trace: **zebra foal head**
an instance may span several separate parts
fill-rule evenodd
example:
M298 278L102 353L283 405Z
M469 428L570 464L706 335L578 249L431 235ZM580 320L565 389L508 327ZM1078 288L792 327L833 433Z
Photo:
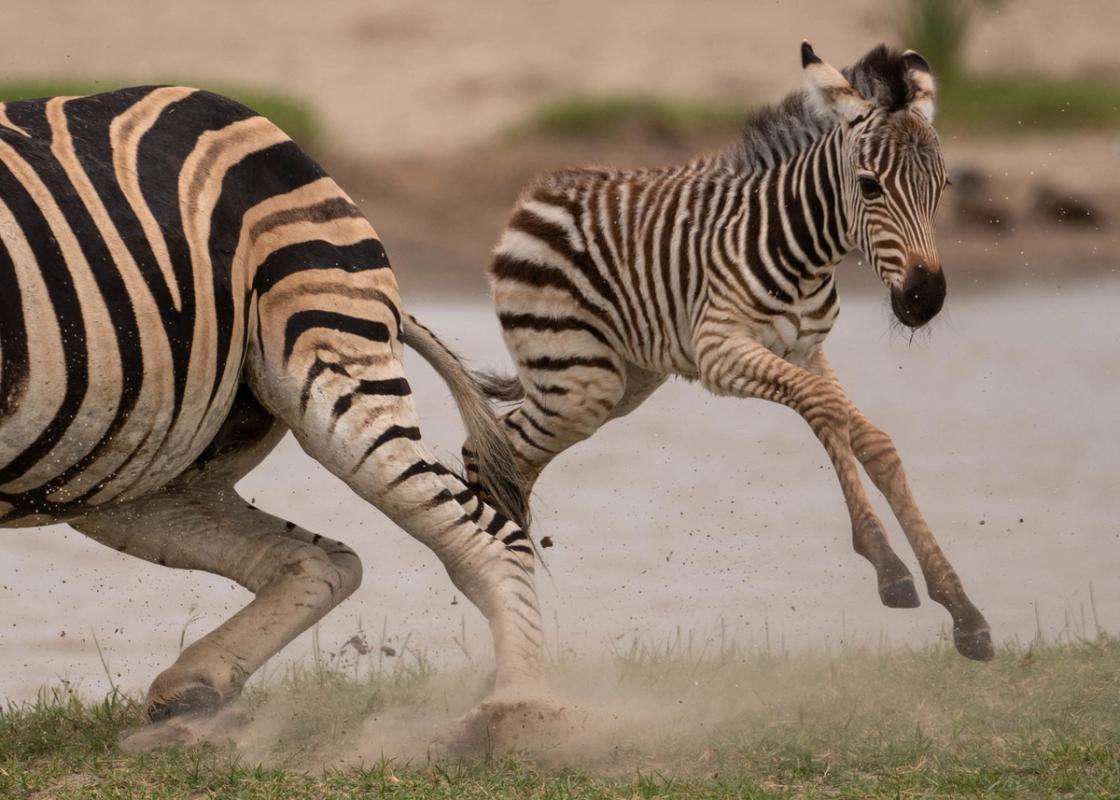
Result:
M839 124L842 134L838 192L848 226L848 239L864 253L881 281L890 289L892 308L899 321L913 329L924 325L941 310L947 286L934 240L934 214L946 183L946 168L933 126L935 90L931 68L924 58L914 51L899 52L880 46L843 73L821 60L806 41L801 51L810 104L816 114Z

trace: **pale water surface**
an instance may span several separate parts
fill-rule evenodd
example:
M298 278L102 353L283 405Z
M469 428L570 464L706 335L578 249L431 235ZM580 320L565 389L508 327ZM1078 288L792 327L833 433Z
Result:
M841 494L823 451L795 413L763 402L711 398L695 385L675 380L637 411L565 454L544 474L535 499L536 535L555 539L540 583L551 647L597 655L639 637L650 642L692 633L696 651L724 636L750 646L795 649L855 643L926 644L945 634L948 614L927 600L920 610L889 610L878 603L871 566L853 553ZM1048 636L1095 630L1089 587L1095 596L1096 620L1105 630L1120 631L1120 285L1110 277L1052 288L1024 287L994 294L954 296L931 333L912 342L889 329L889 312L881 298L848 298L827 350L855 402L896 440L924 512L999 640L1031 640L1039 623ZM109 688L93 636L118 686L138 692L175 657L185 625L189 642L249 601L249 593L221 578L160 568L108 550L63 527L0 532L0 699L31 699L37 687L69 680L92 696ZM458 637L475 660L489 659L485 622L455 591L433 556L303 455L290 437L240 488L260 506L356 547L366 566L364 585L318 630L321 652L334 652L361 627L375 644L384 626L401 659L423 650L439 664L464 660ZM418 304L413 311L480 364L508 363L491 310L482 305ZM461 433L450 398L428 366L410 354L409 374L420 405L426 438L446 460L456 460ZM314 642L307 633L265 669L308 658ZM878 503L899 553L917 572L912 555L884 503Z

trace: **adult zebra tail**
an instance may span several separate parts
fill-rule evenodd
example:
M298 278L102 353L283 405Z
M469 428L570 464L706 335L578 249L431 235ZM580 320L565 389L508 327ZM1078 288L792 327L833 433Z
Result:
M459 357L452 351L429 329L410 314L404 314L402 321L401 340L427 361L447 384L460 412L478 471L478 481L487 498L497 510L528 532L530 520L529 500L522 483L513 450L489 400L485 384L466 369Z

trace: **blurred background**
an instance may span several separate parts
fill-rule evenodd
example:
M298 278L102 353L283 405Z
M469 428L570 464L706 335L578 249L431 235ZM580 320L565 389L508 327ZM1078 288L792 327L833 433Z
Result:
M273 118L313 152L365 208L388 245L405 290L485 293L485 258L521 185L540 170L591 162L634 166L675 162L729 143L748 108L777 100L800 85L799 42L808 37L826 60L842 67L880 42L918 49L932 63L941 83L938 124L950 164L964 175L946 201L942 223L943 258L957 287L997 274L1017 280L1057 268L1066 273L1114 266L1115 235L1102 225L1120 214L1115 168L1120 158L1120 53L1111 38L1120 22L1120 9L1111 0L1084 0L1060 5L1037 0L859 0L848 3L634 0L492 0L470 3L398 0L336 0L316 5L278 0L154 4L140 0L110 0L97 4L43 0L9 5L0 35L3 98L89 92L137 83L178 82L226 91Z
M274 119L314 154L365 210L387 245L409 307L478 364L508 366L486 297L487 257L520 187L538 171L595 163L635 167L681 161L732 142L745 112L800 87L799 41L808 37L825 60L846 66L881 41L922 51L940 78L938 126L954 181L940 212L939 243L950 286L948 307L929 332L912 341L891 333L886 299L857 256L839 268L845 308L828 350L854 400L896 439L922 507L1000 640L1092 635L1096 627L1120 630L1120 460L1116 406L1120 391L1120 48L1120 7L1110 0L860 0L848 3L632 0L488 0L474 3L388 0L190 2L8 3L0 33L0 99L94 92L137 83L187 83L231 94ZM631 416L560 458L538 485L536 534L556 540L542 584L551 651L596 653L640 639L734 637L752 647L789 648L931 643L944 635L947 617L939 607L901 613L878 606L871 569L851 551L842 499L822 451L798 418L782 409L706 397L697 387L673 383ZM0 698L26 698L40 685L67 679L95 694L111 682L138 691L189 641L247 602L247 593L219 579L164 570L109 553L64 528L0 534ZM360 593L281 658L337 658L354 636L374 644L368 658L488 658L484 622L455 595L433 558L300 453L290 439L241 488L265 508L356 546L368 567ZM409 366L429 438L448 461L456 460L461 431L443 385L414 357Z

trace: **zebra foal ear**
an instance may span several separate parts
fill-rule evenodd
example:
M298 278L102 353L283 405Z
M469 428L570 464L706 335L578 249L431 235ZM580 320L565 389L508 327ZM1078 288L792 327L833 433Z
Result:
M910 91L910 98L907 104L908 108L923 117L928 122L932 124L935 110L935 84L930 64L919 54L913 50L907 50L902 56L904 66L906 70L906 78Z
M839 71L819 58L808 41L803 41L801 47L801 58L811 107L821 117L851 123L866 115L873 105L856 90Z

